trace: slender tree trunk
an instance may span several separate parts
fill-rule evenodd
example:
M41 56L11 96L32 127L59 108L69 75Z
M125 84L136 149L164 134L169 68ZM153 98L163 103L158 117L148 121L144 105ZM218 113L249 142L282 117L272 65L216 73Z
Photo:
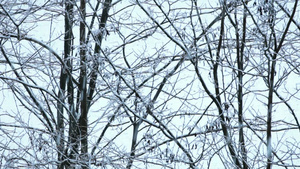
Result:
M268 157L267 164L267 169L271 169L272 165L272 154L271 135L272 119L272 115L273 101L274 83L274 79L275 69L276 61L273 60L272 62L271 71L269 79L269 88L268 105L267 122L267 159Z
M223 8L222 11L221 27L217 51L215 63L214 61L213 66L213 74L215 86L216 101L217 101L219 105L218 108L219 114L221 121L222 130L224 135L224 137L227 143L229 151L233 160L235 164L238 168L241 168L241 165L234 147L231 140L232 139L228 132L227 125L226 127L225 121L224 112L221 106L222 104L219 87L218 72L219 63L221 62L220 55L222 45L223 41L224 31L225 10L227 10L226 4L226 0Z
M272 138L271 134L272 134L271 130L272 126L272 116L273 102L274 84L275 70L277 54L269 54L269 64L270 66L268 78L268 85L269 89L268 98L268 103L267 122L267 169L271 169L272 167ZM269 27L271 31L270 36L270 41L268 46L273 48L274 51L277 51L277 42L275 32L275 15L274 0L271 0L269 3L268 0L265 0L265 3L267 3L267 5L271 5L269 9L269 17L268 21ZM275 44L273 45L271 47L271 44Z
M66 159L66 154L64 154L65 145L64 144L65 140L64 129L65 131L64 122L64 110L63 105L65 102L65 98L66 84L68 83L72 83L69 76L67 72L68 70L70 73L71 67L71 63L70 59L72 42L72 35L73 9L73 5L71 1L66 1L65 4L65 27L64 48L64 60L65 64L63 65L62 65L60 77L60 89L58 92L58 97L59 99L57 105L57 132L58 163L58 167L59 169L63 169L65 163L62 162ZM68 89L68 94L70 91L68 87Z
M138 129L141 123L140 124L140 120L137 120L133 125L133 136L131 145L131 149L130 158L128 163L126 167L128 169L130 169L132 165L134 158L135 154L136 144L138 133Z
M243 129L243 118L244 120L243 113L243 78L244 64L243 66L244 58L244 51L246 40L246 18L247 18L246 14L246 10L244 9L242 31L243 29L242 34L243 32L241 44L240 43L239 30L238 25L237 14L235 14L236 31L237 51L237 55L238 75L238 113L239 133L239 143L240 145L243 162L243 167L244 169L248 169L249 168L247 162L247 154L245 146L244 134ZM236 5L236 9L237 11L237 7Z
M85 0L81 0L80 3L81 22L80 23L80 70L79 87L80 113L79 124L80 132L81 152L81 161L83 162L82 167L83 169L88 168L88 138L87 131L88 121L87 117L88 113L87 100L87 70L86 64L87 66L86 51L85 39L86 33L85 21L86 9L86 2Z

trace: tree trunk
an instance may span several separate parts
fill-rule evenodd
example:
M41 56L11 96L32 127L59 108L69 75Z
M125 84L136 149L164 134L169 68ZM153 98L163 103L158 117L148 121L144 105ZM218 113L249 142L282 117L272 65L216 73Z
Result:
M65 27L64 48L64 64L62 65L60 77L60 86L58 93L58 97L59 99L57 105L58 109L57 110L57 138L58 160L58 167L59 169L63 169L65 163L62 161L64 161L66 157L65 150L65 140L64 129L65 131L64 122L64 108L63 104L65 103L65 99L66 85L68 82L68 93L67 97L69 97L69 94L73 91L70 87L71 83L70 76L67 72L71 73L71 63L70 59L72 42L73 12L73 5L71 1L66 1L65 4ZM72 98L69 98L68 101L72 100Z

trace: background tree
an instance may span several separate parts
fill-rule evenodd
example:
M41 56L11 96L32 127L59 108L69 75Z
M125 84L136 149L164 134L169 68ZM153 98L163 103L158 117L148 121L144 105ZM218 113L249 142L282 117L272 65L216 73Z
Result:
M2 100L0 126L1 167L8 168L30 167L35 168L203 168L269 168L273 166L277 168L300 167L298 158L300 125L298 120L299 84L299 6L298 1L257 0L225 1L161 1L157 0L145 1L114 1L110 0L98 1L74 0L56 1L24 1L17 0L0 2L0 37L1 61L0 73Z

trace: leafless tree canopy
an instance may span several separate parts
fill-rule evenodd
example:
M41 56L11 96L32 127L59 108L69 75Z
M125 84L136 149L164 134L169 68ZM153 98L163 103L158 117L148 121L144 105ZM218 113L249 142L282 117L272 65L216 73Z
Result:
M266 168L300 168L300 106L300 5L298 0L189 0L127 0L1 0L0 6L0 168L56 168L60 169L91 168L200 168L235 168L239 169Z

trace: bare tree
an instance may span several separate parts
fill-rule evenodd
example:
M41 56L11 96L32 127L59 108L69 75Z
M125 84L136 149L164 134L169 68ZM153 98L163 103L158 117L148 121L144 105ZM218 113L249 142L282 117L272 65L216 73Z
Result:
M298 118L299 86L299 34L300 30L298 1L285 2L274 0L209 1L163 1L157 0L115 1L109 0L97 1L75 0L55 1L25 1L16 0L0 2L0 53L1 105L0 133L4 136L0 139L1 167L8 168L104 168L216 168L277 168L300 167L298 141L300 126Z

